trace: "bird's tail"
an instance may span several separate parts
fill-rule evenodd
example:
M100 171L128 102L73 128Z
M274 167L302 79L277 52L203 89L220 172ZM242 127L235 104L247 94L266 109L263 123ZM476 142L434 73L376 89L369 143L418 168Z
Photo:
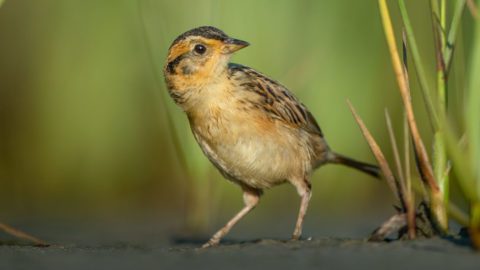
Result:
M341 164L358 170L375 177L380 179L380 171L379 167L375 165L362 162L356 160L337 153L331 153L331 155L329 158L329 162L335 164Z

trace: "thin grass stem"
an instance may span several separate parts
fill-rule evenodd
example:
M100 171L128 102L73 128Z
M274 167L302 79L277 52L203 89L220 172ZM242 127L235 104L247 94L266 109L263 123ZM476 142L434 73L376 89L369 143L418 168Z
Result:
M45 247L50 245L46 243L46 242L38 238L19 230L12 227L4 223L0 223L0 230L4 232L20 239L26 240L33 243L35 245Z
M401 190L402 199L405 203L405 207L407 220L408 234L409 239L413 239L416 237L415 214L415 208L411 200L411 190L407 190L405 177L404 177L400 159L400 156L397 144L392 125L391 118L389 114L387 109L385 109L385 115L387 126L388 131L391 143L398 175L397 181L396 181Z
M412 186L411 172L410 163L410 137L409 133L408 124L405 113L404 114L403 120L404 134L404 154L405 184L407 192L407 205L411 205L412 209L407 209L407 222L409 231L408 232L410 239L416 238L416 229L411 229L416 227L416 220L415 201L415 197ZM422 184L423 188L423 182L419 182Z
M474 0L467 0L467 5L469 10L471 14L474 19L478 19L478 9L476 5L475 4Z
M391 118L389 114L387 109L385 109L385 118L387 126L387 130L389 135L390 141L392 147L394 159L397 171L398 178L400 183L400 187L403 189L402 193L406 194L405 178L403 173L401 164L400 160L400 156L395 136L392 125Z
M453 13L452 19L449 30L443 58L445 63L446 71L447 76L451 66L451 61L455 46L455 44L462 17L466 2L466 0L457 0Z
M436 98L432 95L432 91L429 86L423 62L417 44L416 40L404 0L399 0L398 2L401 15L406 33L409 47L413 60L423 99L427 109L429 115L430 123L434 130L438 129L439 122L437 113L437 109L434 102Z
M377 161L382 172L387 182L387 183L395 197L402 205L402 209L406 210L406 205L393 173L381 149L376 141L362 120L349 100L347 100L348 105L356 121L360 128L362 133L368 144Z

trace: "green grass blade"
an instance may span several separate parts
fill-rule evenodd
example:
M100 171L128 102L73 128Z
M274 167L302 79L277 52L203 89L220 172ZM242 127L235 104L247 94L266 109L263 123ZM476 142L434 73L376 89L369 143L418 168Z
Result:
M471 221L469 233L470 233L470 237L472 241L475 248L480 249L480 203L477 201L471 205Z
M444 197L444 203L448 205L449 195L449 176L446 172L448 171L447 166L447 154L444 136L443 131L439 131L434 134L433 141L433 150L434 148L433 157L433 167L435 175L435 178Z
M446 69L446 73L448 74L450 67L456 39L460 23L461 23L462 16L466 2L466 0L457 0L453 14L452 19L449 30L446 47L444 53L444 60Z
M440 6L437 0L431 0L430 5L432 17L432 26L434 37L436 64L436 86L437 98L436 102L439 113L443 118L447 111L447 82L446 69L444 59L444 53L447 47L446 44L446 36L445 32L446 26L446 4L445 0L440 0ZM442 128L439 127L435 132L433 139L433 167L435 175L435 178L439 186L444 199L444 203L447 204L448 200L448 195L449 177L445 172L447 169L447 158L443 132Z
M398 2L400 10L401 15L407 36L408 43L411 53L419 82L422 93L423 99L429 115L431 123L434 129L437 129L439 122L438 118L437 109L435 106L434 97L432 94L432 91L428 84L425 70L423 62L418 48L416 39L414 34L413 29L407 10L404 0L399 0Z
M469 148L471 152L470 159L473 163L472 166L476 180L476 186L474 187L477 192L477 199L480 198L480 76L477 75L480 74L480 21L476 21L476 25L474 42L472 46L473 50L472 55L472 60L470 72L469 93L466 115L467 136L469 140Z

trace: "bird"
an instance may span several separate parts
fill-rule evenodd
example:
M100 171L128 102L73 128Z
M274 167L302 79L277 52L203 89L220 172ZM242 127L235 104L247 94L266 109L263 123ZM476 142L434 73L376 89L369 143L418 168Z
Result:
M204 154L225 178L240 186L243 193L244 207L207 241L202 247L206 248L218 245L231 228L257 205L264 190L287 182L295 187L301 199L300 208L291 240L300 240L302 233L302 227L312 193L312 188L310 179L313 171L325 164L341 164L351 167L378 178L380 174L378 166L358 161L332 151L327 143L323 132L311 112L285 86L252 68L240 64L230 63L231 56L236 52L250 45L248 42L231 37L221 30L212 26L200 26L185 32L177 37L170 45L163 70L167 90L172 99L186 114L194 137Z

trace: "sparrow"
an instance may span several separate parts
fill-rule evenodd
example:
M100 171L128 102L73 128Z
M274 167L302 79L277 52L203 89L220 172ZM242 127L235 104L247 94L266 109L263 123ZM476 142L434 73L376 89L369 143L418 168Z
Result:
M380 172L377 166L361 162L337 153L331 150L318 123L308 109L282 84L249 67L229 62L232 54L243 48L250 46L248 42L230 37L221 30L211 26L202 26L188 31L177 37L170 46L163 71L168 92L175 103L186 113L193 135L206 156L225 178L240 186L243 192L244 207L206 242L202 247L209 247L217 245L233 226L257 205L263 190L288 182L295 187L301 199L300 207L292 238L297 241L302 235L302 226L312 193L310 178L313 171L325 164L342 164L379 178Z

